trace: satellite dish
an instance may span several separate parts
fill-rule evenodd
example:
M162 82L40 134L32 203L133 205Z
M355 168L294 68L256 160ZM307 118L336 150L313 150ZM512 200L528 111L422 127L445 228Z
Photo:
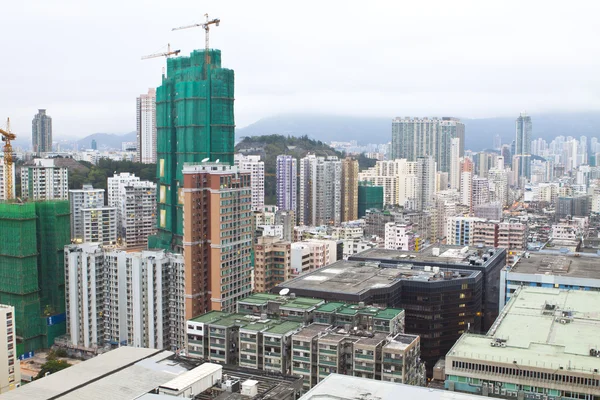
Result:
M287 295L290 291L290 289L288 288L284 288L280 290L279 295L283 296Z
M209 161L209 158L205 158L200 162L204 162L202 163Z
M218 159L214 162L216 163L219 163L220 159Z

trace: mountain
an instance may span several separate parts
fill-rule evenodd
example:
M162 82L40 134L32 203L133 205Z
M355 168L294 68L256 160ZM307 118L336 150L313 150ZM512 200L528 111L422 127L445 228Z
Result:
M87 149L91 148L91 144L92 140L96 140L98 150L104 148L113 149L122 149L122 142L136 142L136 132L134 131L124 134L118 134L96 133L87 136L81 139L76 141L79 149Z
M385 143L391 140L391 118L369 117L351 117L328 115L302 114L289 114L264 118L251 125L236 130L236 137L240 139L247 136L278 134L289 135L298 137L305 135L313 139L325 142L356 140L359 144L376 143ZM548 141L559 135L577 137L581 136L594 137L600 137L600 112L583 112L579 113L556 113L536 114L532 115L533 132L532 139L541 137ZM493 146L493 137L497 134L502 138L502 143L509 143L514 139L515 131L515 117L507 117L472 119L460 118L465 124L465 148L477 151Z

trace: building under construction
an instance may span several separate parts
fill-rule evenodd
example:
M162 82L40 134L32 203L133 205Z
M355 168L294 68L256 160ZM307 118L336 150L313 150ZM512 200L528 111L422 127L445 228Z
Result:
M183 183L182 169L185 163L199 163L205 159L233 166L234 140L234 70L221 68L221 50L194 50L189 57L167 58L167 74L163 76L162 84L157 90L156 104L157 134L157 176L159 184L157 196L158 201L157 218L158 234L149 240L149 247L169 249L181 252L183 232L183 202L180 193Z
M50 347L56 337L65 333L64 254L64 246L70 242L70 216L69 201L53 201L18 203L0 203L0 303L14 306L16 315L17 355Z

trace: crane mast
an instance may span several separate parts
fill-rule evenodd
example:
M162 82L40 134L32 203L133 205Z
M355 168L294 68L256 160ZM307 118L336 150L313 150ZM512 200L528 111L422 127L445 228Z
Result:
M200 23L179 27L171 29L174 31L191 28L200 27L205 30L205 65L209 65L211 62L209 51L209 37L210 25L214 24L215 26L219 26L220 20L221 19L217 18L210 20L208 14L205 14L206 21L204 23Z
M3 148L4 154L4 162L6 166L6 200L10 200L14 198L13 175L13 151L11 143L11 139L12 140L16 139L16 135L11 132L10 125L10 118L7 118L6 130L0 129L0 133L2 136L2 141L5 141L5 144Z

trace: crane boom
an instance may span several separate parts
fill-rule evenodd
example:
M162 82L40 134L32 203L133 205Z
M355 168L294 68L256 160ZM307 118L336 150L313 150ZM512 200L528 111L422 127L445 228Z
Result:
M167 58L172 55L178 55L180 52L180 50L175 50L171 51L170 43L169 45L168 43L167 52L157 53L141 57L142 60L160 57L167 57Z
M10 141L16 139L16 135L10 131L10 118L7 118L7 125L6 130L0 129L0 133L2 136L2 140L6 142L3 148L4 154L4 162L6 166L6 199L10 200L14 198L13 187L13 150Z
M214 24L215 26L219 26L220 20L219 18L215 18L210 21L208 14L205 14L206 21L203 23L199 23L173 28L172 31L185 29L199 27L203 28L205 31L205 62L207 65L211 63L209 52L209 35L210 25Z

